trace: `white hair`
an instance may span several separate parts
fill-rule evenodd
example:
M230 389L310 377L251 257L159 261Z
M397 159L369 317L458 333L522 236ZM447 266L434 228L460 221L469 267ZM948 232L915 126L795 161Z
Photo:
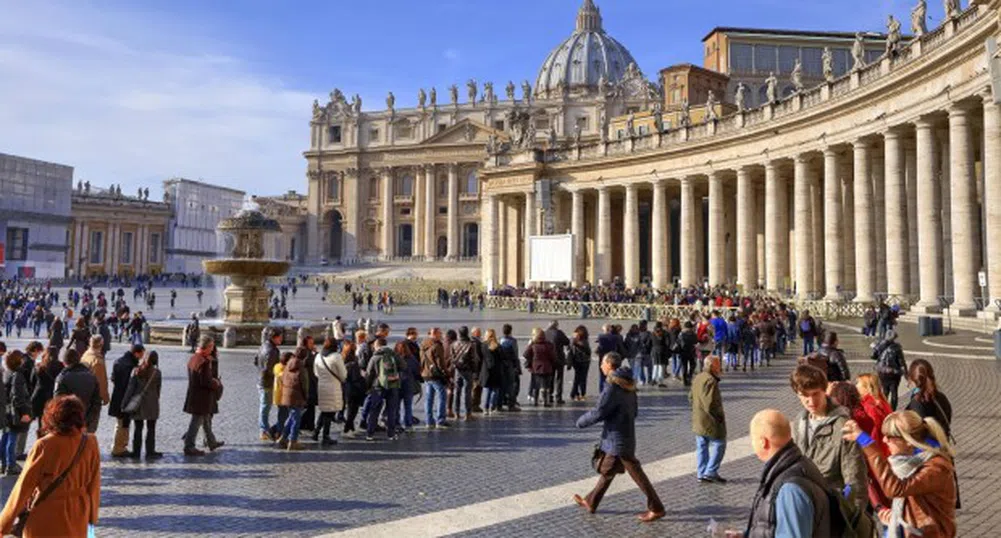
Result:
M703 370L707 371L711 370L714 363L720 362L720 357L713 355L709 355L703 359Z

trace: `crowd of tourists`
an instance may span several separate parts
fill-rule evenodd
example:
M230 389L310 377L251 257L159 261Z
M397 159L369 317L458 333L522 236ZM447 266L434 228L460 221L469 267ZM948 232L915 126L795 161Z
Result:
M494 289L489 293L493 296L583 302L616 303L654 305L689 305L705 307L737 307L754 301L750 295L746 296L736 287L726 286L706 286L676 287L669 289L657 289L650 287L627 288L618 278L609 283L601 285L587 284L578 286L560 285L520 288L508 286Z

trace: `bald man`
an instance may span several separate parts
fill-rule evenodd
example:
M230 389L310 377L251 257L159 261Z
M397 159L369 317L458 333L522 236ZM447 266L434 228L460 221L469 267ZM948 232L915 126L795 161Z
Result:
M825 478L811 461L803 455L792 439L792 434L789 421L781 412L773 409L766 409L756 414L750 423L750 436L754 452L765 465L759 487L752 504L751 514L745 536L749 538L825 538L831 536L832 523Z

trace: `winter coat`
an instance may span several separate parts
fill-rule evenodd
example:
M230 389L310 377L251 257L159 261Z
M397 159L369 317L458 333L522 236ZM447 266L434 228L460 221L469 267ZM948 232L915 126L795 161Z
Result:
M318 397L317 378L314 373L315 362L318 355L318 351L309 351L306 358L303 363L303 371L309 376L309 391L307 395L307 406L313 406L317 405Z
M696 360L698 341L694 330L690 329L684 329L679 333L678 340L680 343L675 345L679 348L678 354L682 360L691 362Z
M112 374L112 380L114 387L112 393L108 411L109 416L115 417L128 418L121 411L122 406L126 403L124 396L129 384L132 373L138 365L138 361L130 351L126 351L113 365Z
M809 412L804 410L792 425L793 439L807 457L811 459L826 478L830 487L839 492L843 491L846 485L851 485L851 500L858 503L864 503L866 488L866 468L857 444L843 439L841 434L844 424L851 418L849 410L836 404L828 397L827 404L827 414L824 421L812 431L809 424Z
M761 350L770 350L774 348L776 343L776 324L772 321L760 321L756 324L756 328L758 335L758 345Z
M340 353L333 353L326 355L317 355L313 369L317 384L316 388L317 396L317 405L321 413L327 413L340 411L344 408L343 389L343 383L347 378L347 371Z
M553 344L556 355L555 368L563 368L566 364L566 348L570 345L570 341L564 332L558 328L554 328L545 330L546 340Z
M591 362L591 349L589 343L585 340L579 340L575 339L571 342L570 349L568 358L570 366L573 368L581 368L587 365Z
M670 361L670 353L669 353L671 334L665 329L655 329L651 333L651 342L650 355L653 362L656 365L666 366Z
M534 342L528 345L523 353L526 368L533 374L538 375L550 375L554 373L556 354L552 344L543 339Z
M907 366L901 346L895 341L885 341L878 344L873 351L873 358L877 360L877 364L876 368L878 376L883 379L901 379L907 370Z
M106 405L110 402L110 396L108 390L108 377L104 355L89 349L81 358L80 363L87 367L91 370L98 382L100 398L103 404Z
M477 361L476 359L477 351L476 347L471 340L460 340L454 342L451 346L451 353L450 368L462 372L469 372L473 371Z
M384 385L379 375L383 372L383 361L395 361L396 368L402 378L403 372L406 367L405 362L399 357L388 347L383 347L374 353L372 358L369 363L366 374L370 386L377 389L397 389L401 388L401 380L392 381L387 379Z
M906 407L906 410L914 411L923 419L928 417L935 419L943 429L947 436L951 436L952 408L950 401L941 391L936 391L934 400L925 401L918 398L917 394L911 392L911 398Z
M8 414L6 427L9 431L17 433L26 432L31 424L20 421L24 415L31 417L31 406L27 380L21 371L12 372L4 371L2 389L5 393L7 405L4 409L0 409L0 413Z
M193 415L212 415L216 407L217 395L222 383L213 374L212 359L199 351L192 355L187 365L188 384L183 412Z
M254 364L257 368L259 373L259 382L258 386L267 390L273 387L275 380L273 371L275 364L279 363L280 355L279 349L269 339L263 343L259 351L254 360Z
M831 348L825 345L817 352L820 356L825 358L827 362L826 374L829 382L844 381L851 381L851 376L849 367L842 350L835 348Z
M55 387L55 381L60 372L63 370L63 365L60 361L52 359L46 368L36 367L31 373L33 389L31 398L32 412L32 417L41 417L47 402L52 399Z
M60 349L64 346L64 327L63 323L59 318L55 318L49 328L49 339L48 346Z
M726 422L719 385L719 378L707 371L703 371L694 377L689 398L692 405L692 428L694 435L703 436L718 440L726 440Z
M443 344L439 341L428 338L422 344L420 357L421 363L421 377L426 381L435 381L446 382L449 377L449 365L445 355L445 349Z
M494 349L491 349L488 343L484 342L481 346L481 352L482 362L479 380L482 387L488 389L500 389L503 385L503 360L502 351L499 345Z
M900 479L893 472L887 460L874 443L861 449L865 458L883 492L890 498L904 498L904 521L922 531L921 538L953 538L957 536L956 519L957 490L954 477L955 469L953 463L947 458L936 455L923 464L916 472L906 479ZM914 538L918 535L908 533L906 538Z
M88 350L91 333L87 327L75 329L71 333L69 346L75 350L80 357Z
M828 488L826 480L813 462L802 453L795 443L789 442L765 464L759 486L752 502L748 525L745 536L749 538L774 538L777 526L776 519L777 508L775 505L778 494L784 485L791 483L799 487L806 495L813 506L813 520L812 537L817 538L831 538L832 515L830 509L830 501L826 492Z
M598 422L603 422L600 447L607 455L631 458L635 457L636 443L635 422L638 411L638 405L635 383L631 369L627 367L621 367L610 374L595 408L580 417L575 425L579 428L586 428Z
M305 369L304 362L297 358L292 358L288 363L281 375L280 381L282 386L281 403L282 406L293 408L304 408L307 404L310 387L310 379L308 373Z
M133 371L122 399L121 406L125 407L134 395L141 394L141 402L137 411L128 418L137 421L154 421L159 419L160 411L160 397L162 385L162 372L156 367L150 367L140 375L138 368Z
M603 333L598 335L596 342L596 352L600 361L607 353L616 352L625 357L626 353L624 344L621 335L616 334L610 333Z
M75 395L84 403L86 420L88 424L96 424L102 404L99 384L96 378L89 368L81 364L77 364L71 367L64 368L56 378L55 383L54 396L69 395Z
M356 356L352 355L344 362L347 375L344 387L347 393L348 400L359 401L363 400L367 391L367 382Z

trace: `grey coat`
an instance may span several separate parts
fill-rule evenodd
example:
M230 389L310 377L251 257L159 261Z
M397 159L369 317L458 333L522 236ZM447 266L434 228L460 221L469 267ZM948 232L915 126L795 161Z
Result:
M122 400L122 407L127 406L133 395L142 393L142 400L137 412L128 417L132 420L139 421L149 421L158 420L160 413L160 397L162 382L162 373L158 368L154 367L146 373L145 377L140 378L138 374L138 368L133 371Z
M841 493L846 485L851 486L850 500L861 503L867 499L867 468L858 445L854 442L843 440L841 431L845 423L851 419L849 411L845 408L837 405L828 397L828 406L827 419L810 432L809 413L804 410L793 424L793 439L804 455L810 459L827 479L829 487Z
M102 405L100 391L97 379L88 367L82 364L77 364L72 367L63 369L56 379L54 396L73 394L82 400L86 409L86 417L89 427L97 424L98 419Z

